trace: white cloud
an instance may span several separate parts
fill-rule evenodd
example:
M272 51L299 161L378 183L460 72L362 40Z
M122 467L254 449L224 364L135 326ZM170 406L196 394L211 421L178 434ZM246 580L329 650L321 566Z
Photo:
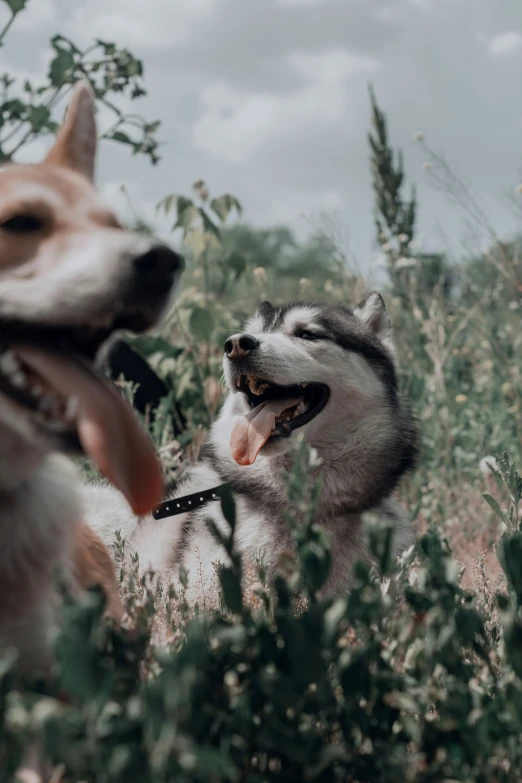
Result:
M507 31L491 38L487 43L491 55L498 57L508 56L522 49L522 34L516 31Z
M179 42L187 43L197 31L200 21L216 7L220 0L192 0L185 2L174 2L170 0L100 0L81 1L75 0L75 5L68 23L68 33L86 41L98 37L104 40L115 40L121 45L149 49L168 48Z
M37 163L43 160L53 143L53 137L49 135L39 137L27 143L15 154L14 158L17 163Z
M124 182L111 180L100 184L99 191L103 200L116 214L124 224L132 224L137 217L150 225L157 237L172 242L171 228L173 221L172 215L167 217L162 213L158 213L156 202L146 198L140 183L134 180L128 180Z
M461 0L408 0L409 5L422 10L428 10L433 11L438 10L444 5L448 5L452 3L457 3Z
M374 19L380 22L390 22L406 24L410 23L412 19L412 9L422 14L442 14L446 12L446 7L452 4L456 4L462 0L391 0L387 4L374 8L371 13Z
M313 5L317 5L326 4L332 0L276 0L277 4L284 6L293 7L309 6Z
M55 0L36 0L36 2L29 2L23 11L18 16L15 23L16 29L22 31L31 31L40 29L43 25L56 19L56 11ZM0 8L0 27L2 28L11 17L11 13L6 5L2 4Z
M304 222L303 228L310 228L305 219L323 213L334 213L344 209L346 203L341 193L335 189L300 189L288 189L282 197L275 199L269 206L267 213L261 216L263 222L270 224L281 224L288 223L294 225L300 217Z
M33 0L33 2L29 2L23 12L19 16L16 21L17 30L26 31L38 30L43 25L56 20L57 12L55 0Z
M345 117L348 108L346 82L354 73L374 71L380 67L378 61L343 50L333 50L322 54L292 53L287 58L289 66L308 82L287 96L270 93L245 93L222 82L212 83L202 92L203 115L195 125L193 138L195 147L230 162L240 162L247 159L257 147L284 135L299 133L303 127L328 125Z
M343 49L336 49L325 53L314 54L299 52L291 53L288 57L288 61L291 67L302 75L314 82L329 83L336 83L347 80L352 74L365 70L378 70L379 62L371 58L358 55Z

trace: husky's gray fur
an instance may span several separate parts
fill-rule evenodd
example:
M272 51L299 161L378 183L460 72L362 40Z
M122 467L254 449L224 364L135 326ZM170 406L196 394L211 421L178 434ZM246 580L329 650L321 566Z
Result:
M186 495L228 482L234 492L237 511L236 548L251 561L261 559L274 566L281 554L292 551L292 538L283 513L289 510L284 477L292 462L291 450L299 431L319 455L322 489L316 520L329 531L332 541L333 566L326 588L334 592L350 587L354 561L367 558L360 515L371 510L393 522L396 555L412 543L411 522L392 495L402 475L413 467L416 451L416 429L411 413L399 394L390 319L380 294L372 293L354 309L310 303L294 303L277 308L264 301L245 329L260 345L243 357L224 357L224 372L229 391L222 410L211 431L204 458L176 488L171 497ZM210 608L217 597L215 563L226 559L207 529L205 520L211 517L221 529L227 530L218 503L210 503L198 511L157 521L150 518L135 519L122 497L109 487L90 485L84 488L89 522L109 545L113 544L115 532L120 529L131 551L138 554L142 569L150 567L167 582L176 582L181 564L189 571L188 600ZM326 384L331 392L326 406L314 419L288 436L266 443L253 465L240 466L232 459L230 444L232 430L238 418L250 410L245 395L236 390L236 380L244 372L282 386L305 382Z

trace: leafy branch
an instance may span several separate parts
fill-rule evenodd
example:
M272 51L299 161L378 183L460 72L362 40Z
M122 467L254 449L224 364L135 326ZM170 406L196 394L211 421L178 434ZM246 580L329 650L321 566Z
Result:
M149 122L136 113L123 111L113 99L112 95L121 95L134 100L146 95L143 83L143 64L130 51L111 42L98 40L87 48L81 50L70 38L56 34L51 40L53 55L49 65L46 81L42 84L35 84L28 79L21 85L7 73L0 75L0 161L11 161L24 145L43 135L56 133L60 123L54 119L54 111L69 95L74 84L79 80L87 80L91 85L98 104L104 106L114 119L101 134L102 138L129 146L134 154L144 154L154 165L159 159L158 153L159 143L156 136L160 121ZM26 6L27 0L2 0L10 9L10 17L0 33L0 45L4 44L7 35L17 17Z
M378 242L386 257L393 282L399 282L403 276L399 270L402 264L410 255L410 244L414 235L416 212L416 198L414 185L412 187L410 200L405 200L401 193L404 182L404 169L402 151L395 156L389 144L387 127L385 115L378 106L373 88L370 87L373 132L367 133L371 152L371 165L376 204L375 222Z

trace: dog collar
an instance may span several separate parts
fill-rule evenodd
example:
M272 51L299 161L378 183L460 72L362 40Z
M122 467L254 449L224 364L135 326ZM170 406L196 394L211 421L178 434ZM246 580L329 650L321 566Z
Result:
M157 505L152 512L153 518L157 520L196 510L210 502L220 500L221 496L220 491L228 485L223 484L213 488L165 501Z

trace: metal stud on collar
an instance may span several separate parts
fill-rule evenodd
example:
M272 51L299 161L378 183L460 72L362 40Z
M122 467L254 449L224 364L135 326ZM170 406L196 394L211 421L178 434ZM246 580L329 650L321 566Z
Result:
M163 502L156 506L152 513L153 518L157 520L196 510L211 502L220 500L220 490L227 485L223 484L216 487L189 495L171 499Z

